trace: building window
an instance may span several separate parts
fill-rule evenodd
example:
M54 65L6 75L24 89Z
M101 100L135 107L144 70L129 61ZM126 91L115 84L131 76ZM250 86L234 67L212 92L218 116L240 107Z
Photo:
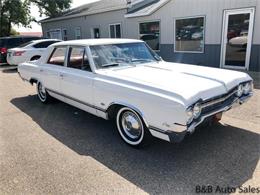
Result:
M81 39L81 28L79 27L78 26L75 30L75 38L77 39Z
M49 38L50 38L50 34L49 30L46 34L46 37Z
M62 39L62 34L60 29L52 29L54 30L49 30L47 33L47 37L53 39Z
M175 22L175 51L178 52L188 52L199 53L204 52L204 17L196 17L196 18L176 19Z
M148 22L140 23L139 26L139 31L140 39L144 41L154 50L159 50L160 48L160 22L158 21L154 21L156 22Z
M110 32L109 30L110 34L110 38L121 38L121 24L110 24L109 28Z
M68 40L67 31L67 29L63 29L62 32L63 40L66 41Z

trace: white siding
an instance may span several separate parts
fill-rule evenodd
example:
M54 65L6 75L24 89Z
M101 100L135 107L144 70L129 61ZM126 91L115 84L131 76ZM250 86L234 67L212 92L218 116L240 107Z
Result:
M114 23L121 23L122 31L122 37L133 38L139 38L139 22L158 20L160 21L161 31L161 44L174 44L174 19L182 17L199 16L205 16L206 20L205 27L205 44L220 44L221 42L223 17L223 13L225 9L234 9L248 7L255 7L256 9L255 16L253 44L260 44L260 0L172 0L150 16L124 19L125 9L121 10L92 15L61 21L50 22L42 24L44 33L49 29L64 28L68 28L68 39L74 39L74 28L81 26L82 38L91 38L91 29L94 27L100 27L101 38L109 37L109 24Z

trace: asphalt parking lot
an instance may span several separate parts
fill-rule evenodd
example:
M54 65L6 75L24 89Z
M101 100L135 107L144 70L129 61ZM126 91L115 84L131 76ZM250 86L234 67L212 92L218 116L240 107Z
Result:
M9 69L0 67L0 194L145 194L195 194L197 185L208 185L224 187L252 186L258 187L260 183L260 165L259 161L260 147L260 89L255 89L253 98L242 106L226 113L221 123L215 126L201 128L192 135L179 144L171 144L158 140L154 140L149 147L138 150L130 147L123 143L117 134L114 124L96 117L58 101L48 105L44 105L39 102L35 94L35 87L21 80L14 69Z

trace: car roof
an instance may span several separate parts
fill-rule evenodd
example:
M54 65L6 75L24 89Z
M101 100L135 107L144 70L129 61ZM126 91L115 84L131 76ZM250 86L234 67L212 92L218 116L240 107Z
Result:
M65 46L70 45L83 46L100 45L115 44L132 43L142 42L144 41L133 39L122 39L107 38L103 39L83 39L77 40L65 41L53 44L52 46Z
M37 40L33 40L31 41L34 45L35 44L43 42L54 41L63 41L59 39L39 39Z

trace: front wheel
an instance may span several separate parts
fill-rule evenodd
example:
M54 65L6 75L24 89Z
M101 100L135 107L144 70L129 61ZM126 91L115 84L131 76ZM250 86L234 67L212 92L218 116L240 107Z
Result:
M145 143L148 136L147 134L146 127L142 119L139 115L138 113L131 109L126 107L122 107L118 112L116 118L117 128L122 139L129 145L137 147L142 145Z
M37 82L37 93L39 100L43 103L47 103L49 102L51 98L50 96L43 85L42 84L41 82Z

